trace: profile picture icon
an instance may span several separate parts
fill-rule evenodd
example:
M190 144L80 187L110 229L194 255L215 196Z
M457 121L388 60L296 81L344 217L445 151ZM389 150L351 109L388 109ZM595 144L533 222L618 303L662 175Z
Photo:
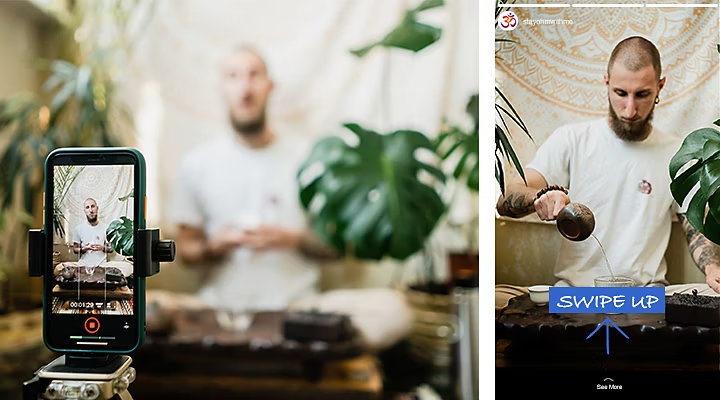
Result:
M508 10L500 14L497 21L500 28L506 31L514 30L519 23L518 19L516 15L513 11Z

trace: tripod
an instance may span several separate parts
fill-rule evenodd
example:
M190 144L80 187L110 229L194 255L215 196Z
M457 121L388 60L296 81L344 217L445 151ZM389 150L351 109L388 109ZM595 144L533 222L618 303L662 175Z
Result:
M35 400L39 399L58 400L68 399L89 400L133 400L127 388L135 380L136 374L135 369L130 366L132 360L130 356L102 355L72 355L66 354L58 358L36 371L34 377L23 384L23 400Z

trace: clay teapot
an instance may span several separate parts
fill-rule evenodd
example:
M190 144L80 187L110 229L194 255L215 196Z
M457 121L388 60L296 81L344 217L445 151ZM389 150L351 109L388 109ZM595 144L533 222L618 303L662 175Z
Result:
M560 233L566 238L572 241L582 241L586 239L593 233L595 226L595 220L593 212L585 205L578 203L570 203L563 208L558 214L556 218L557 227Z

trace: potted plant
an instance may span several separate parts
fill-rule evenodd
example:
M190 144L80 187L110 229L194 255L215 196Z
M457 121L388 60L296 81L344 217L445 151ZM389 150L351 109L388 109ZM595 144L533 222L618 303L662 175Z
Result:
M439 280L434 254L437 249L429 240L433 232L443 221L451 203L444 199L447 181L455 179L474 194L478 193L478 158L479 134L478 95L473 95L467 103L466 110L473 124L468 128L446 124L433 142L420 132L401 130L383 134L355 123L348 123L343 126L354 134L357 144L352 145L337 136L319 140L298 173L301 203L311 216L315 233L342 253L359 259L378 260L386 257L401 261L422 253L422 279L405 288L408 299L419 315L431 316L436 319L413 334L415 338L426 337L428 332L445 332L440 345L433 345L441 354L417 349L418 358L447 369L450 351L451 330L442 329L453 324L449 284ZM422 11L443 6L442 0L427 0L415 8L407 10L400 24L380 40L350 52L358 57L363 57L376 47L398 48L414 52L420 52L440 39L443 29L418 22L418 14ZM507 102L496 106L496 111L501 114L495 129L497 152L513 162L517 160L510 144L504 119L509 116L525 127L515 110ZM477 270L477 209L464 227L468 229L466 252L461 253L461 262L470 261L470 268ZM438 157L431 161L422 161L415 157L419 149L431 150ZM496 176L503 188L502 163L497 159ZM451 167L452 173L443 173L442 166ZM426 173L427 178L421 177L420 171Z
M699 189L693 195L686 212L686 216L690 224L707 238L716 244L720 244L720 200L720 195L717 190L720 183L720 177L717 173L720 163L720 131L713 128L702 128L692 132L685 138L681 147L672 159L669 168L672 179L670 187L672 194L677 203L682 205L694 187L699 184ZM714 122L720 126L720 119ZM683 172L679 173L684 168Z
M474 277L478 276L479 255L478 250L479 245L478 226L479 221L477 205L477 196L479 189L479 130L478 95L474 94L469 100L466 107L466 111L472 122L471 127L466 129L456 125L449 125L436 139L436 150L441 157L444 164L452 169L452 178L460 184L460 188L468 190L472 200L469 207L470 216L464 221L455 222L448 219L447 223L450 228L460 230L464 239L464 245L462 249L454 249L449 252L448 259L451 276L456 277L464 272Z
M445 123L435 141L430 142L427 135L414 131L397 131L381 134L355 123L343 125L355 135L357 145L351 145L336 136L319 140L298 173L301 203L312 217L314 232L345 255L362 259L377 260L387 257L402 261L420 253L422 257L422 279L406 287L406 293L419 318L432 317L433 321L419 321L410 339L421 341L442 331L446 336L430 344L426 341L415 347L416 359L440 370L449 371L451 328L453 321L449 284L439 280L434 254L437 249L428 239L445 218L452 203L444 199L448 180L454 179L474 195L479 191L479 136L478 95L473 95L467 103L466 110L473 124L468 128ZM427 0L406 12L400 24L380 40L350 52L361 58L377 47L396 48L414 52L421 51L439 40L442 34L441 28L418 22L418 15L421 11L444 6L443 0ZM510 143L506 119L512 120L527 134L527 129L518 114L500 90L496 88L496 177L504 191L503 156L515 166L523 177L522 169ZM462 225L467 231L466 251L458 253L460 261L470 265L462 267L477 270L477 209L473 209L473 216ZM430 149L439 157L432 161L421 161L415 157L418 149ZM443 386L449 374L435 374L437 386ZM419 171L427 172L428 179L421 178ZM442 167L448 167L452 172L445 174Z
M720 176L718 172L720 165L720 131L716 128L707 127L698 129L690 133L684 140L680 148L672 158L669 167L670 175L672 179L670 189L675 201L679 204L683 204L693 189L699 184L699 188L693 195L686 212L686 217L691 225L708 239L716 244L720 244L720 195L717 190L720 185ZM720 126L720 119L714 121L714 126ZM720 43L716 48L720 54Z
M125 203L125 215L119 217L119 219L113 220L108 226L106 233L107 239L110 245L117 254L124 256L126 261L133 263L134 247L134 225L133 220L127 217L130 199L134 197L134 188L128 194L118 199L121 202Z
M151 18L155 2L111 0L99 2L88 1L54 2L45 7L56 23L53 28L56 41L49 48L53 50L52 60L33 60L47 75L41 94L18 93L0 101L0 136L4 144L0 149L0 210L23 213L22 218L14 218L2 235L10 235L16 231L26 232L29 227L41 223L38 218L29 219L24 216L40 215L44 160L53 149L64 147L111 147L125 145L132 136L132 123L130 115L123 103L118 99L116 87L118 66L130 52L143 30L126 28L130 26L141 28L147 24L139 18ZM20 262L14 249L8 256L11 261ZM98 34L99 30L118 33L110 36ZM26 249L26 244L21 241L12 247ZM61 225L55 225L54 229L58 233Z

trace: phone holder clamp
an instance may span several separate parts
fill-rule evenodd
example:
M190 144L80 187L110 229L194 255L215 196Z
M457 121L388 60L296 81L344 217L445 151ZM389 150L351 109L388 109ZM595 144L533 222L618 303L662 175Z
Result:
M23 400L50 399L108 399L133 400L127 387L135 380L136 372L130 365L133 359L126 355L94 353L74 353L63 355L36 371L33 378L23 383ZM159 229L139 229L135 237L134 266L134 274L139 277L147 277L157 274L160 269L160 262L172 262L175 258L176 250L174 240L160 240ZM35 277L44 276L47 266L47 256L50 252L45 232L41 229L31 229L29 233L29 275Z
M134 272L138 277L148 277L157 274L160 270L160 262L174 262L176 251L175 242L172 240L161 240L160 237L159 229L139 229L135 237ZM28 255L29 259L28 267L30 276L35 277L43 276L46 266L46 257L48 252L45 232L41 229L31 229L29 232L29 251Z

